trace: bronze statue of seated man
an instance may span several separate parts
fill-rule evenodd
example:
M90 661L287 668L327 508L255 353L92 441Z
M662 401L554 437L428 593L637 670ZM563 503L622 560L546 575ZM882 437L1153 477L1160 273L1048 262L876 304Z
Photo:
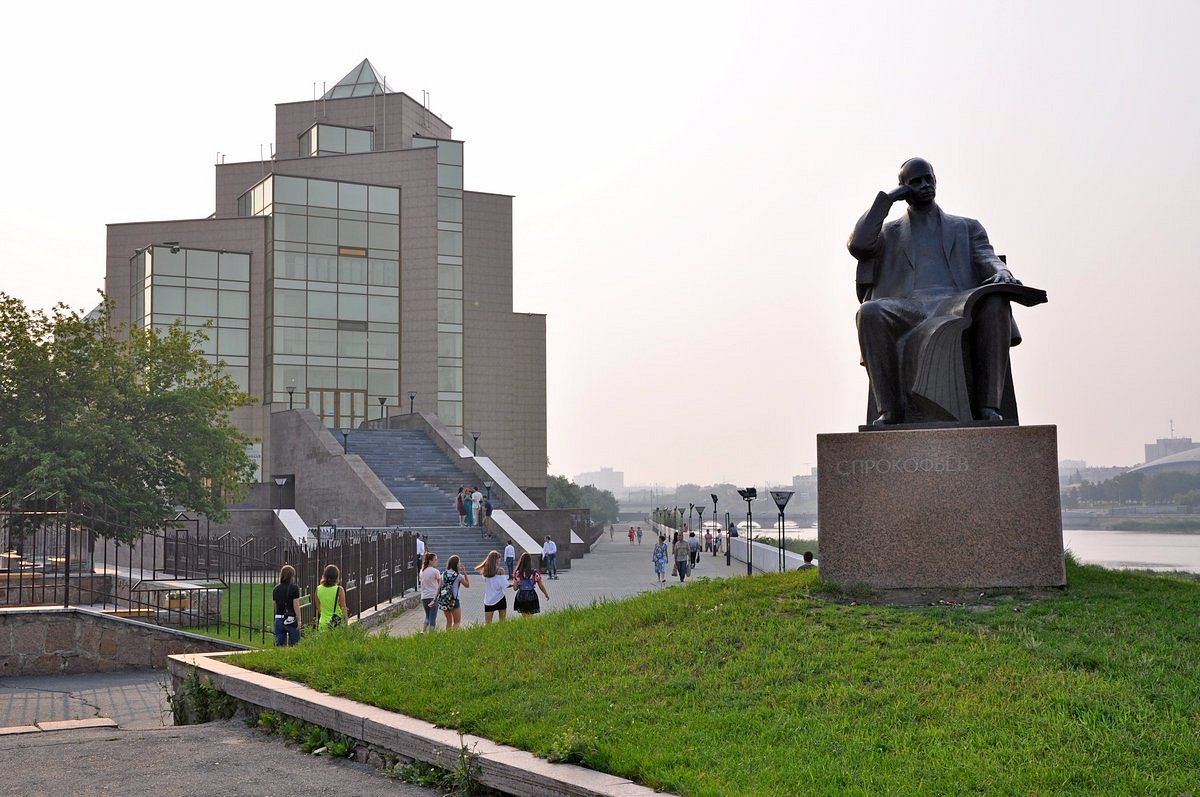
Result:
M1010 300L1029 305L1046 302L1045 292L1021 285L995 253L981 224L973 219L945 214L935 202L936 178L931 164L915 157L902 164L897 187L880 193L855 226L847 247L858 262L856 281L860 302L857 323L862 360L871 384L867 422L876 427L924 421L955 422L1016 420L1016 405L1011 383L1009 349L1021 339L1011 315ZM884 223L894 202L908 201L907 214L893 221Z

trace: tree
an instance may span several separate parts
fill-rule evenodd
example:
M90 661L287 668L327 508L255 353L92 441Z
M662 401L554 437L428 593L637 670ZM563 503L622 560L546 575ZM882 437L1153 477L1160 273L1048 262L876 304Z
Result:
M590 485L581 487L563 476L549 475L547 487L547 508L570 508L585 507L590 510L592 521L596 523L606 523L615 522L620 508L614 496L610 491L598 489Z
M208 362L199 347L203 333L189 332L178 324L166 330L112 327L108 303L96 317L85 317L61 304L47 312L29 310L21 301L0 292L0 489L17 496L57 494L114 521L95 527L99 533L129 538L142 530L156 528L176 515L178 505L222 521L228 516L225 498L239 495L255 470L245 450L250 439L233 427L228 413L254 399L240 390L220 365Z

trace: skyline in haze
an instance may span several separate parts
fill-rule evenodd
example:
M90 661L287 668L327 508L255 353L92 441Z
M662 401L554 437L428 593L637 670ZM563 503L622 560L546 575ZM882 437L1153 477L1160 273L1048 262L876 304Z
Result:
M9 116L0 138L9 157L0 236L1 290L40 308L59 302L90 310L102 285L106 223L207 217L213 211L212 165L269 157L275 104L307 100L368 57L395 90L422 99L465 141L465 188L514 194L514 311L547 313L549 472L569 476L608 466L624 471L627 484L777 483L816 466L815 435L854 430L863 420L867 387L855 338L854 262L844 247L853 223L909 156L925 156L938 172L938 202L947 212L979 219L1019 280L1049 292L1048 305L1014 309L1025 340L1012 354L1022 424L1057 424L1060 457L1101 465L1133 465L1148 442L1174 434L1200 439L1197 299L1200 269L1188 240L1200 177L1200 56L1191 41L1200 10L1188 3L933 3L924 5L768 3L456 4L454 8L365 6L359 20L288 13L217 2L196 11L121 2L60 15L47 6L29 7L27 32L0 53L9 84ZM279 46L290 37L309 46Z

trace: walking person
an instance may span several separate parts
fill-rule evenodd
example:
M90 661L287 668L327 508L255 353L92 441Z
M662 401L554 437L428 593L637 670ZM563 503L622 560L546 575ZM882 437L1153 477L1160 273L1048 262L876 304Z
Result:
M441 574L437 567L438 558L435 552L429 551L425 555L419 575L420 596L425 613L425 618L422 628L422 632L429 632L436 629L438 610L436 602L437 595L441 585Z
M544 543L542 551L542 568L552 580L558 578L556 562L557 554L557 545L550 535L546 535L544 539Z
M465 487L460 487L456 496L455 502L456 508L459 518L459 526L462 527L466 525L465 521L467 512L464 499L464 495Z
M516 591L513 608L518 613L524 615L536 614L540 612L540 605L537 593L539 588L548 601L549 595L541 575L532 565L532 561L528 552L523 552L517 564L513 579L513 587Z
M504 620L507 612L507 603L505 591L509 584L509 578L500 568L500 553L493 550L488 552L484 560L474 568L483 577L484 597L484 608L485 624L491 624L494 614L498 612L500 621Z
M515 550L514 546L510 540L505 546L503 554L506 572L510 580L513 575L515 567Z
M275 646L297 645L301 637L301 627L300 590L295 581L295 568L291 565L283 565L280 570L278 583L272 592L275 605L274 620Z
M718 528L714 537L713 556L717 556L721 552L723 543L723 534L722 529Z
M704 552L713 552L713 534L710 529L706 529L704 535Z
M668 547L665 536L660 535L653 551L652 559L658 583L662 584L666 582L666 565L668 557Z
M465 526L470 527L475 525L474 509L475 505L472 496L473 488L469 486L464 488L462 497L465 511Z
M347 615L345 590L340 584L340 572L336 565L328 564L324 569L322 579L314 591L314 608L318 618L318 630L322 631L331 628L336 628L345 624Z
M642 527L638 526L636 530L636 540L638 545L642 544L643 532Z
M492 528L493 524L492 518L493 510L493 505L490 496L484 499L483 507L484 517L484 526L487 536L491 537L493 534Z
M674 532L672 549L675 561L675 574L677 574L681 583L686 580L688 573L688 564L690 555L690 551L687 539L679 532Z
M688 539L689 555L689 563L691 570L698 566L700 558L700 549L699 540L694 531L690 531Z
M475 525L483 527L483 504L484 500L483 495L478 489L473 488L471 497L473 504L473 514Z
M460 557L452 554L447 561L447 567L441 574L441 586L437 594L437 606L442 609L445 616L447 630L452 630L461 626L461 601L459 595L460 587L470 587L470 582L467 574L460 572Z
M628 531L628 537L630 545L634 544L635 536L635 530L633 526L631 526Z

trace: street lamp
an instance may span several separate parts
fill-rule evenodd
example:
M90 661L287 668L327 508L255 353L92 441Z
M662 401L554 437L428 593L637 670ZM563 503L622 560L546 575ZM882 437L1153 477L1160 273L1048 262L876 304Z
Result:
M343 438L343 444L344 454L348 453L348 429L342 429L341 434Z
M289 411L293 409L293 401L294 393L296 389L294 385L288 385L286 388L289 398Z
M751 541L752 519L751 502L757 498L757 490L753 487L737 489L738 493L747 504L747 525L745 537L747 571L747 575L752 575L752 554Z
M676 527L678 531L682 531L682 507L676 507L675 510L678 518Z
M731 542L732 538L731 533L733 530L729 511L724 512L724 529L726 533L726 561L727 567L731 565Z
M491 490L493 485L493 481L489 480L484 480L483 483L487 492L487 499L490 500Z
M287 482L287 477L276 476L273 480L277 488L276 493L276 514L281 510L281 497L282 489Z
M477 446L478 440L482 433L478 431L472 431L470 433L473 439L473 457L477 455Z
M381 422L384 418L385 411L384 409L387 399L385 396L379 396L378 400L381 412L380 417Z
M770 493L779 511L779 529L778 536L779 562L780 572L786 571L786 563L784 543L784 509L795 491L779 490L772 490Z
M689 517L689 528L691 528L691 521L695 506L695 503L689 503L689 509L688 507Z
M712 517L714 524L718 524L717 517L717 511L718 497L715 493L709 495L713 503L713 512ZM717 555L717 551L718 550L714 549L713 554L715 556Z
M703 514L707 508L700 505L696 505L696 510L698 517L698 523L700 535L700 542L703 542L704 534Z
M406 393L410 400L410 414L414 413L413 407L415 399L417 395L417 391L411 390Z

